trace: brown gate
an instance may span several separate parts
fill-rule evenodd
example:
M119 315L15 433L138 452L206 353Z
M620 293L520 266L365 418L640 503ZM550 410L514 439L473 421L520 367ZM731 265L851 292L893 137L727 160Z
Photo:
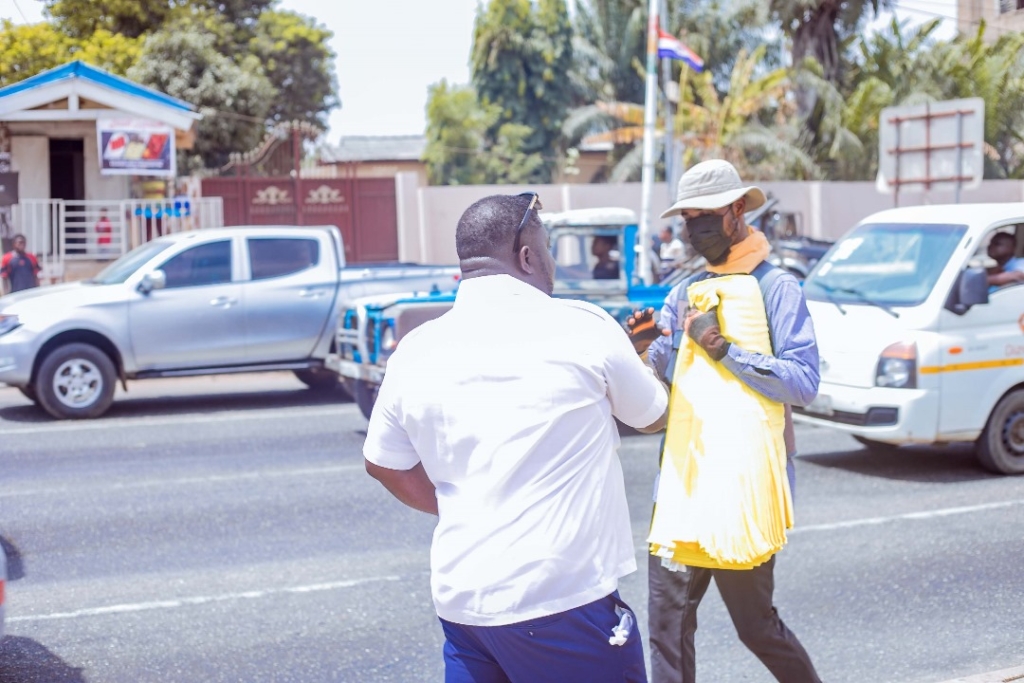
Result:
M224 225L334 225L340 229L344 240L346 261L353 262L395 261L398 256L396 193L394 179L332 178L296 178L294 169L298 168L302 136L317 132L305 124L290 123L279 126L281 130L267 136L263 146L249 154L237 157L226 167L238 175L206 178L202 182L202 196L223 198Z

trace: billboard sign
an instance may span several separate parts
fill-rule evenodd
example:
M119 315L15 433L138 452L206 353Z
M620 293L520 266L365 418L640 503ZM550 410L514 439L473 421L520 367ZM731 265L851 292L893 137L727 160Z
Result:
M876 184L880 192L898 194L939 190L956 190L958 197L960 189L974 189L980 184L984 173L984 101L978 97L887 108L882 110L879 123L879 170Z
M176 173L175 134L172 127L158 122L140 119L97 119L97 132L101 175L122 175L174 177Z

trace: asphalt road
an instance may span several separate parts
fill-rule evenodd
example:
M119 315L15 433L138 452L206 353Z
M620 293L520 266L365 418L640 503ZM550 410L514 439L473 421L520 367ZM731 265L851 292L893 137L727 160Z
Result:
M427 576L432 518L403 508L363 472L360 451L366 424L353 403L314 396L288 375L271 375L137 382L102 420L73 423L51 422L11 388L0 388L0 534L10 557L7 638L0 646L0 683L103 682L436 682L442 680L441 631L431 609ZM893 454L869 452L847 437L823 430L799 429L797 527L777 563L777 605L829 683L930 682L1017 665L1024 661L1024 478L1000 478L981 472L967 449L912 449ZM702 606L697 648L701 680L771 682L771 677L738 641L714 587ZM620 592L646 622L646 593L643 549L658 437L629 436L621 444L641 571L625 579Z

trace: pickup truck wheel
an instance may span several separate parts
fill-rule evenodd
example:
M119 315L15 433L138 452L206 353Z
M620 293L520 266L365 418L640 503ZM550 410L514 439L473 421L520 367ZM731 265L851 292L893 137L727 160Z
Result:
M983 467L995 473L1012 475L1024 474L1024 390L1017 390L1007 395L998 403L990 416L987 424L976 444L976 456Z
M19 391L27 398L34 403L38 403L38 398L34 386L28 385L29 386L18 387Z
M366 419L369 420L378 394L378 385L362 380L356 382L354 398L360 410Z
M873 450L881 452L893 452L899 449L900 445L878 441L860 436L853 435L853 438L858 442L870 450Z
M39 405L51 415L59 419L79 419L99 417L108 409L112 402L116 385L116 370L112 361L104 352L92 345L81 343L71 343L55 349L41 362L35 384Z
M311 390L318 393L325 393L333 391L339 387L340 383L338 374L326 369L320 368L316 369L298 370L294 371L294 375Z

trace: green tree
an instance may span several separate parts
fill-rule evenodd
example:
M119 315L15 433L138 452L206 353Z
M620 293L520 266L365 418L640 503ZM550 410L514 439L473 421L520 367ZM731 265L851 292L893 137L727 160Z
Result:
M59 29L68 36L79 38L87 37L99 30L105 30L132 38L141 36L158 30L174 19L195 11L209 11L223 17L230 25L244 27L254 25L263 12L269 9L276 0L124 0L43 0L47 14L54 19Z
M485 182L486 174L484 155L487 143L487 133L501 114L497 107L480 105L473 87L449 85L445 79L429 87L427 107L426 147L423 158L427 167L428 182L432 185L462 185L479 184Z
M572 62L571 30L564 0L541 0L536 10L530 0L492 0L486 7L481 6L477 14L471 58L472 81L481 102L487 105L498 105L501 115L487 133L492 146L506 145L517 139L525 154L547 155L530 182L549 182L557 158L550 153L558 147L561 137L561 127L572 93L572 86L564 77ZM515 134L501 134L500 128L509 123L525 126L529 130L517 129Z
M45 23L25 25L15 25L5 19L0 26L0 86L8 85L61 65L73 59L78 59L118 75L124 75L141 54L142 41L101 30L84 39L73 39L57 31L53 25Z
M227 162L230 153L252 149L261 139L275 89L264 74L258 57L252 55L236 63L217 50L215 36L199 30L190 22L180 21L169 26L146 39L141 58L127 75L134 80L196 105L205 116L198 124L196 145L192 155L179 159L179 168L190 171L200 165L210 168L218 167Z
M269 80L276 90L268 115L274 121L303 120L326 127L328 111L339 105L334 67L335 55L328 45L333 34L313 19L289 11L265 11L259 16L249 48L259 59Z

